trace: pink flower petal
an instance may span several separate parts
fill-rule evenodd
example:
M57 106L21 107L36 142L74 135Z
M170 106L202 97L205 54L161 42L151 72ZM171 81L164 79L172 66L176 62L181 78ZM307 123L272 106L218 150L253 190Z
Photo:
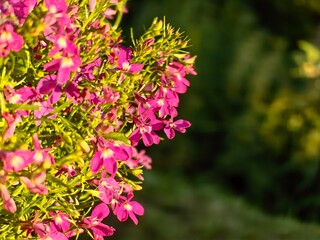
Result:
M91 217L92 218L96 218L102 221L105 218L109 215L110 211L108 206L104 203L101 203L96 206L95 207L92 212Z
M92 158L90 164L90 168L93 173L97 173L101 168L103 165L103 160L101 156L101 151L99 151L95 153Z

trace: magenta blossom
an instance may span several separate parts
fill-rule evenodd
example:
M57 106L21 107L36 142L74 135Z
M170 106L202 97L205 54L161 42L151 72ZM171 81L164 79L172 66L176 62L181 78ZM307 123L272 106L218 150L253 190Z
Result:
M49 101L39 101L41 102L36 102L35 105L39 107L39 109L34 111L34 117L35 119L40 118L44 116L46 116L50 114L53 110L53 106L51 105ZM52 115L48 117L51 118L55 118L56 115ZM37 121L36 123L38 126L41 122L42 121Z
M34 161L33 158L33 154L31 151L27 150L16 150L15 152L5 151L0 151L0 158L2 159L3 163L3 168L5 171L9 171L18 172L24 169L25 168Z
M37 0L26 0L22 1L16 0L10 0L10 4L12 5L14 12L15 16L20 19L19 20L20 24L23 24L25 19L26 19L30 12L33 10L37 3Z
M47 152L51 149L42 149L37 134L34 134L33 137L33 143L35 151L34 152L33 156L34 162L38 164L39 165L43 163L44 163L45 167L48 168L53 164L54 164L54 159L52 155Z
M127 195L129 197L122 202L118 202L119 205L116 207L114 211L119 221L125 221L130 217L135 224L138 224L138 220L136 216L134 215L138 215L141 216L144 214L144 210L143 206L139 203L135 201L131 201L132 197L133 199L133 195L132 193Z
M67 11L68 5L66 1L64 0L44 0L45 5L47 6L50 13L65 13Z
M53 219L53 221L51 225L50 226L51 231L54 232L56 231L61 232L66 232L69 230L70 226L70 221L68 220L69 216L67 214L60 212L62 211L55 212L51 211L53 212L49 212L49 214Z
M27 178L28 177L21 176L20 179L27 187L31 192L44 195L48 193L48 190L44 183L46 178L46 173L45 171L41 171L43 172L36 173L32 175L31 179Z
M33 229L39 237L43 240L57 240L55 239L64 240L68 240L68 239L63 233L55 231L51 231L50 227L46 224L42 223L34 223L33 225Z
M5 57L12 51L19 52L22 47L24 42L22 36L18 34L14 31L13 25L9 22L7 22L0 26L0 57Z
M153 144L157 144L161 141L160 140L159 136L153 131L155 130L159 130L163 128L163 124L161 121L157 120L152 117L141 117L140 119L136 118L135 117L134 121L137 127L137 129L133 131L129 139L130 139L132 146L136 146L142 137L143 142L145 146L150 146Z
M67 35L58 33L53 36L53 40L52 41L54 45L52 49L50 50L48 55L51 57L53 57L60 52L68 52L73 53L71 52L76 52L77 47L71 39L70 40L71 36L70 37Z
M11 198L7 189L6 186L1 184L1 191L0 189L1 196L3 203L3 208L8 211L12 213L16 212L17 208L15 203L13 199Z
M162 75L161 79L165 85L167 85L171 88L178 93L182 94L185 93L190 85L189 81L185 78L186 74L186 68L183 64L179 62L174 61L168 66L167 73L163 75Z
M105 102L111 103L115 103L120 97L120 96L119 92L115 92L112 88L107 87L103 87L104 99L107 101Z
M116 173L117 169L117 165L116 160L127 160L129 156L128 155L126 151L122 148L111 143L106 143L106 144L105 148L96 152L95 153L92 158L90 164L91 171L96 174L103 166L107 171L107 172L113 175Z
M149 170L153 167L151 167L152 160L147 154L146 156L146 152L144 149L139 152L138 151L136 148L133 148L133 153L131 158L126 161L125 162L126 165L131 169L137 168L141 166L142 166Z
M60 58L54 59L44 65L44 69L49 72L53 72L58 71L57 78L57 82L62 84L68 82L70 75L71 72L77 70L78 68L81 64L81 60L77 53L78 52L72 52L70 53L65 55Z
M36 87L38 93L42 95L49 94L50 94L48 101L50 104L54 104L58 102L62 94L62 85L57 82L57 76L53 74L50 74L39 80L41 81L38 82L37 89Z
M119 183L113 178L112 177L109 177L105 178L101 178L100 182L99 183L98 189L100 193L100 195L99 195L102 201L107 204L110 204L114 198L118 198L119 197L120 187Z
M13 135L16 128L17 124L21 122L22 120L19 114L17 113L15 113L11 115L10 114L5 112L5 113L2 114L3 118L5 119L7 124L7 128L5 130L3 134L3 140L5 141L7 140Z
M93 210L90 217L88 218L84 218L81 224L80 225L84 228L91 229L94 235L94 239L104 239L100 237L107 236L111 236L115 233L114 232L115 229L107 225L102 223L103 219L107 217L109 215L110 211L107 205L103 203L99 203Z
M132 49L130 48L125 48L121 46L120 48L119 46L118 61L118 68L120 69L134 74L142 70L144 66L143 64L130 64L130 62L132 55Z
M186 132L186 128L189 128L191 125L189 121L183 120L178 120L173 122L173 120L167 121L167 123L164 129L164 131L166 135L169 139L171 139L175 137L175 131L182 132L180 133L184 133Z
M4 86L6 87L5 92L6 100L10 103L14 104L27 103L33 102L36 99L37 95L37 94L34 88L26 86L23 87L16 90L8 86Z

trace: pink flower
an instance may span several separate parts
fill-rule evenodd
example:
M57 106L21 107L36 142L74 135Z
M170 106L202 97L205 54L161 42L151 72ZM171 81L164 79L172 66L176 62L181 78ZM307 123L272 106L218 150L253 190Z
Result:
M88 80L95 80L96 78L93 74L94 71L97 70L101 66L102 62L100 58L96 58L91 62L85 65L80 67L80 72L77 73L75 78L80 81L81 80L84 78Z
M108 8L101 14L108 19L113 19L116 13L116 10L115 10L111 8Z
M63 173L67 173L69 178L76 176L77 173L75 169L72 165L62 165L61 167L60 165L60 170L57 172L55 176L58 176L62 174Z
M185 93L190 85L189 81L185 78L186 74L186 68L183 64L179 62L174 61L168 66L167 73L163 75L162 76L161 78L163 83L167 85L175 91L180 94Z
M129 195L128 198L117 207L114 210L117 217L119 221L125 221L130 217L135 224L138 224L138 220L136 216L134 215L138 215L141 216L144 214L144 210L143 206L139 203L135 201L131 201L132 197L133 199L133 194L127 194Z
M12 213L16 212L17 208L15 203L13 199L11 198L7 189L4 185L1 185L1 196L3 203L3 208L8 211Z
M115 146L111 143L107 143L103 150L96 151L92 158L90 164L91 171L96 174L104 165L104 167L107 171L109 173L112 175L116 174L117 169L117 165L116 160L125 160L129 157L125 150L121 147Z
M51 93L49 98L48 101L50 104L54 104L58 102L62 94L62 88L61 84L58 84L57 80L57 76L53 74L46 76L39 81L36 90L37 88L37 92L43 95Z
M37 4L37 0L23 0L25 1L17 0L10 0L10 4L12 4L15 16L20 20L20 24L23 24L25 19L26 19L29 14Z
M133 148L133 154L131 158L124 162L130 169L139 168L137 167L142 166L149 170L153 167L151 167L152 159L147 155L145 150L141 150L139 153L138 150L135 148Z
M137 129L133 131L129 139L131 142L132 146L136 146L142 137L143 142L145 146L150 146L153 144L157 144L161 141L160 140L159 136L153 131L155 130L159 130L163 128L163 126L162 122L153 118L147 117L141 117L140 119L136 118L135 117L134 121L137 127Z
M52 57L58 53L61 52L68 52L73 53L71 52L76 52L77 47L71 39L70 38L72 37L64 33L58 33L54 35L52 41L54 45L52 49L50 50L48 55L51 57Z
M120 69L134 74L142 70L144 66L143 64L130 64L130 62L132 54L132 49L130 48L119 47L118 60L118 68Z
M185 70L187 74L196 75L197 75L197 73L194 68L194 65L195 57L191 57L190 55L186 55L186 58L185 56L184 61L187 65L185 66Z
M7 127L3 133L3 140L5 141L9 139L14 133L16 126L19 123L23 121L18 113L14 113L11 115L8 113L6 112L2 114L3 118L6 120L7 126Z
M99 181L98 189L100 193L100 195L99 195L102 201L107 204L110 204L114 198L118 198L119 197L120 187L119 183L113 178L112 177L109 177L105 178L101 178L100 183Z
M186 132L186 128L189 128L191 125L189 121L183 120L182 121L181 119L174 122L172 121L174 120L167 121L167 123L164 129L164 131L166 135L169 139L171 139L175 137L175 131L182 132L180 133L184 133Z
M140 94L135 94L136 101L138 104L138 111L139 115L144 116L151 116L155 114L153 113L157 111L157 109L158 105L156 100L150 98L146 98L142 96L138 95Z
M35 105L39 106L39 109L34 111L34 117L35 119L40 118L44 116L46 116L50 114L53 110L53 108L50 103L49 101L39 101L41 102L37 102ZM55 116L56 115L51 115L50 118L54 118Z
M174 117L178 115L176 108L177 107L179 106L179 98L178 94L174 91L172 89L160 86L157 93L154 101L156 101L159 108L159 115L160 117L164 117L167 115Z
M53 216L53 222L50 227L51 231L56 232L54 231L62 232L66 232L69 230L70 226L70 221L68 220L69 216L67 214L60 212L62 211L54 212L52 211L48 213L52 218Z
M57 240L55 239L64 240L68 240L68 239L63 233L55 231L51 231L50 227L48 225L41 223L34 223L33 225L33 229L39 237L43 240Z
M66 95L68 99L72 99L72 101L74 104L78 104L82 102L83 100L83 98L81 96L80 89L79 91L78 84L73 81L73 82L68 83L68 84L65 89Z
M45 71L52 72L58 71L57 78L57 83L63 84L69 81L71 71L75 71L80 67L81 63L81 59L78 55L78 50L76 49L72 49L72 52L65 52L61 58L54 59L44 65L44 67Z
M48 190L44 183L44 182L46 178L46 173L45 171L41 171L43 172L36 173L32 175L31 179L27 178L28 177L21 176L20 179L27 187L30 191L36 194L40 194L44 195L48 193Z
M113 89L105 86L103 88L104 98L106 101L106 102L110 103L114 103L120 98L120 94L117 92L113 91Z
M9 171L18 172L24 169L25 168L34 161L32 152L28 150L16 150L15 152L5 151L1 151L0 154L0 158L2 159L3 163L3 168L5 171Z
M154 97L154 99L149 100L149 103L152 107L153 105L153 110L154 112L158 112L159 116L159 117L163 118L167 116L168 115L172 116L176 116L177 114L176 106L177 108L179 101L180 100L175 98L169 94L168 95L162 90L168 90L160 87L157 93Z
M58 13L65 13L67 10L68 6L66 0L44 0L44 2L46 6L48 9L49 13L53 14Z
M94 235L94 239L104 239L100 237L107 236L112 236L114 233L115 229L107 225L102 223L103 219L107 217L109 215L110 211L107 205L103 203L101 203L96 206L93 210L90 217L88 218L84 218L81 224L80 225L81 227L91 229Z
M96 0L89 0L89 8L90 12L93 12L95 8L96 4Z
M37 95L37 94L34 88L26 86L22 87L17 90L10 88L12 87L6 86L5 93L6 99L9 103L16 104L25 103L29 103L35 100Z
M22 36L18 34L14 31L13 25L11 23L7 22L0 26L0 57L5 57L12 51L19 52L22 47L24 42Z
M34 134L33 137L33 143L35 151L34 150L33 156L34 162L38 164L39 165L43 163L44 163L45 167L48 168L53 164L54 164L54 159L52 155L47 152L50 149L42 149L38 138L37 134Z

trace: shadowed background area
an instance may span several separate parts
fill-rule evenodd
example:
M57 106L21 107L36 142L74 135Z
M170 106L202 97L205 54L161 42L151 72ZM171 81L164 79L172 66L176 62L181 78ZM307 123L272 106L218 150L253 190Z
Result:
M138 227L134 227L132 223L109 223L119 229L112 239L151 239L155 240L228 239L320 239L320 174L319 167L320 145L319 80L315 79L311 80L297 75L298 60L302 56L300 40L307 40L319 45L320 2L316 0L196 0L133 0L128 2L129 13L125 16L123 28L127 36L126 42L130 44L130 27L133 27L134 37L138 38L145 28L149 27L154 17L163 18L176 28L180 28L191 40L189 50L197 56L196 69L199 75L190 77L191 86L186 94L182 96L180 107L180 117L191 121L192 127L184 134L179 134L173 141L166 141L148 150L153 159L153 170L145 173L144 190L135 196L145 207L145 216L141 218Z

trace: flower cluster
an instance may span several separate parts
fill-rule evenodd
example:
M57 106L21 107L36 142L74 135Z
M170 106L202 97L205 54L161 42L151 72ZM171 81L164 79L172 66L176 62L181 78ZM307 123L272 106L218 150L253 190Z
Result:
M166 137L172 140L177 132L184 133L190 125L189 121L178 118L179 96L187 91L189 83L185 76L197 74L193 67L195 58L184 50L189 42L181 34L164 21L155 19L148 30L130 47L125 46L118 28L122 15L127 11L124 0L43 0L0 0L0 170L0 238L9 239L14 238L67 239L85 232L95 239L101 239L114 234L115 229L105 223L111 212L120 222L130 219L137 225L139 216L144 214L144 207L134 199L134 192L142 189L143 169L151 169L151 160L140 147L156 144Z

